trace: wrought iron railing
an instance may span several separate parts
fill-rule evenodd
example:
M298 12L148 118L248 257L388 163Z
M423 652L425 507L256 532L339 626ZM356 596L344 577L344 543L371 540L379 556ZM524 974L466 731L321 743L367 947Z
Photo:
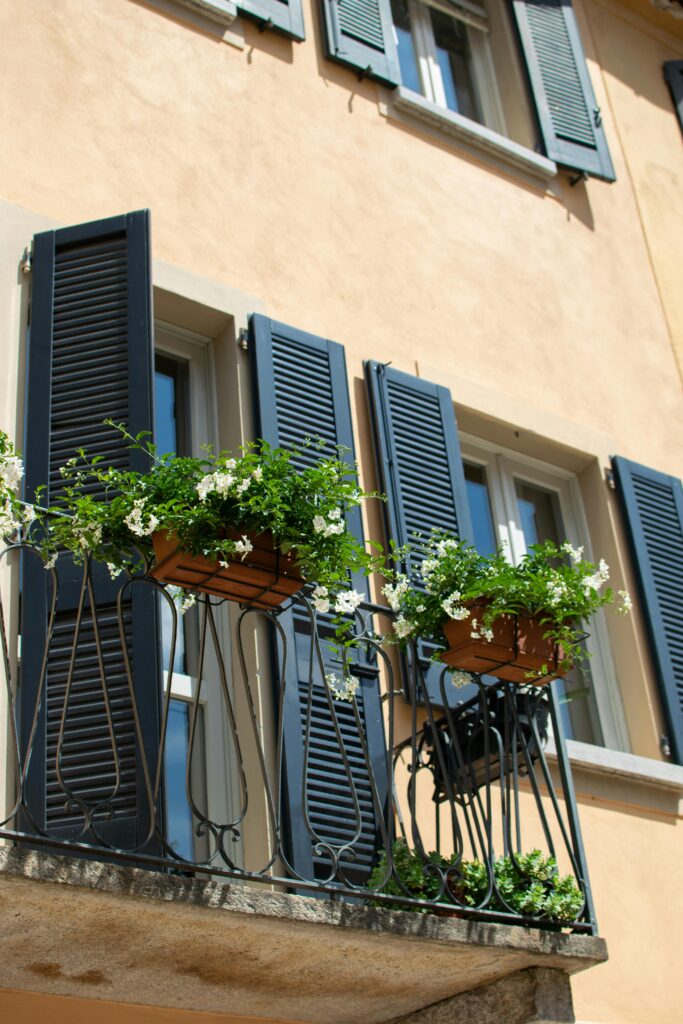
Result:
M380 641L392 622L389 609L364 602L353 616L354 647L341 660L330 644L330 619L317 616L303 592L274 612L240 607L200 594L195 608L182 619L167 587L146 575L118 579L114 598L101 601L103 568L87 559L81 568L64 555L69 571L44 570L32 545L17 542L4 550L0 623L7 725L6 756L8 805L0 820L0 836L19 844L175 872L270 884L287 891L460 916L595 932L595 921L571 777L553 685L535 688L479 678L457 691L444 667L436 689L424 685L424 666L413 647L404 654ZM506 856L514 876L520 856L536 848L557 859L559 871L572 873L582 894L570 920L549 921L515 907L496 872L496 859ZM28 587L45 578L44 622L30 621L31 653L26 652ZM154 636L136 633L134 596L142 593L161 625ZM484 880L474 895L463 886L467 867L475 861ZM359 685L350 700L337 697L344 676ZM421 866L422 884L401 867L407 856ZM557 755L549 763L543 745L552 731ZM17 611L19 580L23 580L23 618ZM139 645L147 645L154 658L139 659ZM63 612L62 590L70 589L68 608ZM23 657L18 637L23 620Z

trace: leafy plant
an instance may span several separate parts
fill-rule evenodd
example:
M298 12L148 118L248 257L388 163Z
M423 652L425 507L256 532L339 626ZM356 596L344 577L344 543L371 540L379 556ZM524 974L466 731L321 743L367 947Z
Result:
M486 865L478 860L459 860L454 856L447 858L435 852L428 853L428 863L424 862L416 850L411 850L404 839L397 839L392 848L392 872L387 882L388 860L386 851L382 851L379 860L366 884L367 889L382 892L387 895L406 896L426 901L449 903L449 896L459 904L474 908L482 906L489 892L490 879ZM499 857L493 863L493 887L485 909L500 912L510 912L550 922L573 922L583 907L583 896L572 875L559 876L555 857L545 857L539 849L533 849L529 853ZM408 909L423 913L433 912L433 906L416 907L370 899L370 905L392 909Z
M22 527L29 525L35 519L35 513L32 505L25 504L18 497L17 492L24 474L24 466L21 458L17 453L12 442L4 431L0 431L0 537L7 538L12 537Z
M537 616L545 627L545 636L560 646L563 653L559 668L566 669L584 656L582 624L601 607L615 600L613 590L603 588L609 577L609 568L603 559L597 564L582 559L583 548L574 549L567 541L559 547L550 541L532 546L518 565L513 565L502 548L492 556L480 555L474 547L436 530L427 544L426 556L420 565L420 580L411 582L406 575L395 572L383 590L391 607L398 615L394 625L394 640L403 641L410 637L429 637L441 646L435 657L447 646L442 626L446 619L470 620L472 638L490 641L493 637L493 623L502 616L520 614ZM627 591L619 591L622 612L627 612L632 605ZM473 614L474 604L481 607Z

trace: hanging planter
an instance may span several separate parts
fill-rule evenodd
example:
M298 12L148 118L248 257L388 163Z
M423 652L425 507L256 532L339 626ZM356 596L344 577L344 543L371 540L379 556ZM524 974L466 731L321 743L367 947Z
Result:
M494 620L488 633L490 638L472 636L472 621L481 621L487 604L467 604L471 616L462 620L445 619L441 626L449 646L441 655L441 660L450 666L466 672L491 675L503 680L524 684L543 685L558 677L564 676L572 667L567 661L561 644L546 636L547 624L541 622L539 616L523 615L503 615Z
M243 558L238 555L220 560L193 553L183 549L176 534L161 530L152 534L155 562L151 575L158 580L191 590L195 590L256 608L268 609L277 607L302 588L303 580L293 557L279 553L271 532L255 533L226 530L226 540L238 542L245 537L251 548Z

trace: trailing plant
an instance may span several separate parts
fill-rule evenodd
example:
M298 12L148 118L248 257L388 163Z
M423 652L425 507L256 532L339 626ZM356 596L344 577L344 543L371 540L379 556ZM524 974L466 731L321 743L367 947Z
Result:
M443 630L444 620L469 620L472 639L490 641L493 637L493 624L500 616L521 614L537 617L545 628L544 635L558 645L562 653L559 668L565 670L586 655L580 641L584 638L583 624L601 607L615 601L615 593L604 586L609 578L609 568L603 559L596 564L583 559L583 548L575 548L567 542L559 546L550 541L532 546L518 565L513 565L501 547L493 556L480 555L472 545L435 530L426 546L426 555L419 567L420 580L411 582L405 574L395 572L382 590L397 615L392 639L403 643L408 638L425 637L440 645L433 657L438 658L447 645ZM627 591L619 591L621 602L619 611L625 613L632 607Z
M416 850L411 850L404 839L397 839L392 846L392 875L382 886L389 870L387 852L383 851L366 885L367 890L381 891L386 894L448 904L449 897L461 905L474 908L482 907L489 892L490 878L486 865L478 860L459 860L454 856L447 858L435 852L428 853L428 863L424 862ZM493 863L494 886L484 909L499 912L515 912L521 915L551 922L573 922L583 908L584 898L572 875L559 876L555 858L544 856L540 850L534 849L525 854L500 856ZM428 906L418 907L370 899L371 906L415 911L421 913L433 912L434 908Z
M11 440L5 432L0 431L0 537L8 539L14 536L20 528L28 526L35 518L35 512L33 506L25 503L20 500L17 493L24 474L24 468L22 459L17 453Z

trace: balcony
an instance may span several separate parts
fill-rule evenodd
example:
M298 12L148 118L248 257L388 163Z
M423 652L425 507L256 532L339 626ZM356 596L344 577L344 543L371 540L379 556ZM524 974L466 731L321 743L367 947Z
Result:
M203 595L182 618L166 587L144 574L111 582L98 565L66 563L47 573L29 544L15 544L5 552L6 595L18 584L44 587L44 619L18 615L16 598L1 610L7 732L7 804L0 829L0 906L4 919L5 989L290 1021L371 1022L433 1019L417 1015L476 996L516 1000L521 1020L572 1020L567 975L606 959L598 937L571 779L553 687L522 687L483 677L461 691L415 647L404 656L380 643L392 613L366 601L353 617L356 642L344 666L330 648L330 624L314 612L303 592L274 612L242 607ZM560 874L575 878L571 900L555 902L552 864L534 880L532 858L555 858ZM152 633L139 629L141 608L158 625ZM543 744L552 733L558 756L549 762Z

